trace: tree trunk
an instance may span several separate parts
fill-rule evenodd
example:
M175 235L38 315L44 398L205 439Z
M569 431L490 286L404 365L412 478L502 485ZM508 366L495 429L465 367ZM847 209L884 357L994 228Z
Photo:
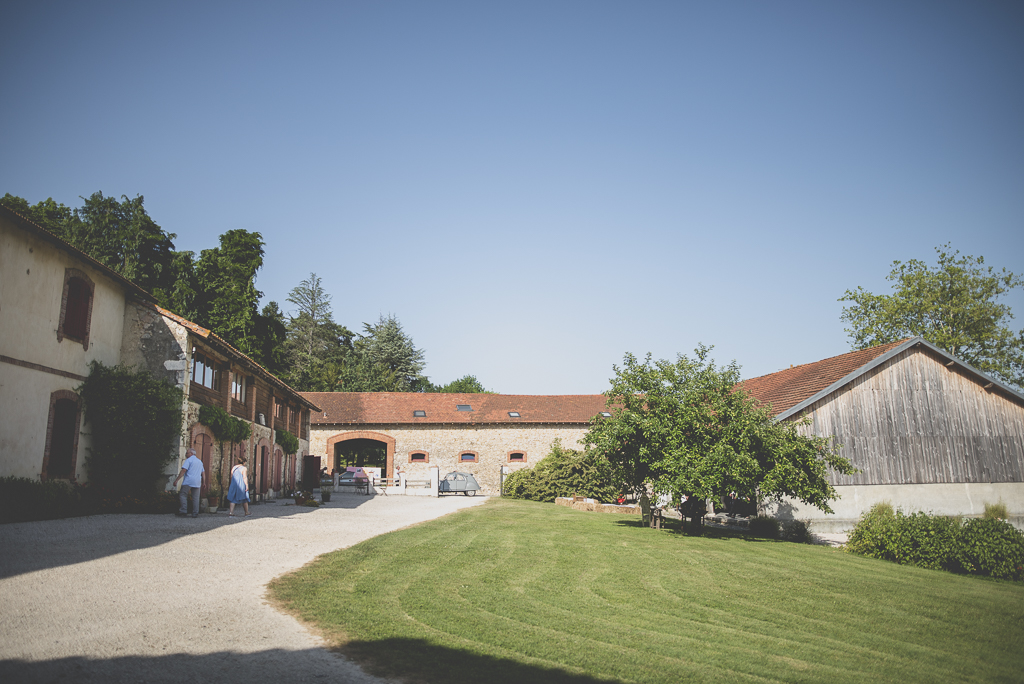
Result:
M694 536L701 536L703 532L703 524L704 516L706 512L706 508L704 500L700 500L692 503L691 514L691 518L688 530L689 535Z

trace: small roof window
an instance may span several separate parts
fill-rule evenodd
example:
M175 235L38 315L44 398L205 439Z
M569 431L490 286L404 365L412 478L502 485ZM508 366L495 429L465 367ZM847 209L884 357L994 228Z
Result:
M461 405L457 405L457 411L472 411L471 405L459 404Z
M509 411L508 413L509 417L516 418L517 418L521 417L519 412L515 411Z
M613 415L612 414L608 412L600 412L600 414L602 417L609 418Z
M416 417L426 417L426 413L425 410L414 410L413 414L415 418Z

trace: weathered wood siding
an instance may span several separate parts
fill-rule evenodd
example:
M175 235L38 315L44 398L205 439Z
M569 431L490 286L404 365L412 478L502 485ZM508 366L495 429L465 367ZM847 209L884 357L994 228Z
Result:
M999 394L987 391L973 379L945 366L939 358L921 349L910 349L854 381L836 393L812 405L804 414L811 418L811 425L798 428L801 433L823 436L834 435L843 446L841 451L861 472L853 476L830 476L833 484L910 484L999 482L1024 482L1024 407Z

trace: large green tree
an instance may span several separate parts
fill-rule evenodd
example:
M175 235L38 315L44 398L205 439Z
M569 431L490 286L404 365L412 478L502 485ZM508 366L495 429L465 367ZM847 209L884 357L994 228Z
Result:
M887 280L893 283L894 293L877 295L862 289L848 290L838 301L851 303L843 309L842 316L855 349L861 349L918 335L979 369L1018 386L1024 386L1024 331L1015 331L1009 326L1013 317L1010 307L998 301L1009 291L1024 286L1024 279L1004 268L1000 270L985 265L983 257L962 256L948 244L937 248L938 260L934 266L915 259L905 262L895 261Z
M442 386L432 386L429 391L441 393L489 393L478 379L473 375L466 375L461 378L452 381Z
M255 335L258 301L263 294L255 288L255 275L263 263L264 245L261 234L235 228L221 235L219 247L203 250L194 267L199 290L196 296L196 322L209 328L241 351L251 355L259 355L259 345Z
M610 417L595 417L583 442L615 466L618 480L638 494L651 486L655 492L687 498L694 532L700 528L706 498L718 499L733 491L742 496L774 501L789 496L828 512L836 493L826 477L829 467L846 475L854 470L831 440L799 435L793 422L775 422L767 406L761 406L741 389L739 369L735 362L720 368L709 358L710 347L699 346L693 359L680 354L675 362L651 360L649 353L643 362L627 353L622 367L617 367L607 393Z
M35 205L30 205L22 198L7 194L0 202L52 232L152 294L172 287L176 278L173 234L165 232L146 212L142 195L132 198L123 195L121 201L97 191L83 201L83 206L72 209L49 198Z
M291 385L301 391L361 391L345 386L346 369L355 364L353 339L354 334L346 328L334 322L331 307L331 295L323 288L321 280L314 272L291 291L287 300L296 306L295 315L288 316L286 350L289 367L287 376Z
M430 385L428 378L422 374L425 364L423 350L417 349L411 337L405 333L395 315L381 316L376 324L364 323L364 333L357 342L357 350L362 357L361 361L364 367L370 369L370 375L377 384L378 388L363 391L387 391L410 392L425 391Z

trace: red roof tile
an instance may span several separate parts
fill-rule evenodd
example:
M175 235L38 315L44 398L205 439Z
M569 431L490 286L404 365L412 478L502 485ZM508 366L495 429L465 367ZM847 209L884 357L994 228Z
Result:
M489 394L411 393L382 393L311 392L300 394L308 400L322 407L323 412L311 415L311 424L518 424L556 423L561 424L586 424L593 417L606 409L606 397L602 395L511 395ZM457 405L469 405L472 411L458 411ZM418 409L426 412L424 417L413 416ZM521 417L510 417L508 412L518 412Z
M746 380L740 384L749 394L762 403L771 404L773 415L779 415L816 394L877 358L907 341L900 341L856 351L807 364L797 366L774 373Z

